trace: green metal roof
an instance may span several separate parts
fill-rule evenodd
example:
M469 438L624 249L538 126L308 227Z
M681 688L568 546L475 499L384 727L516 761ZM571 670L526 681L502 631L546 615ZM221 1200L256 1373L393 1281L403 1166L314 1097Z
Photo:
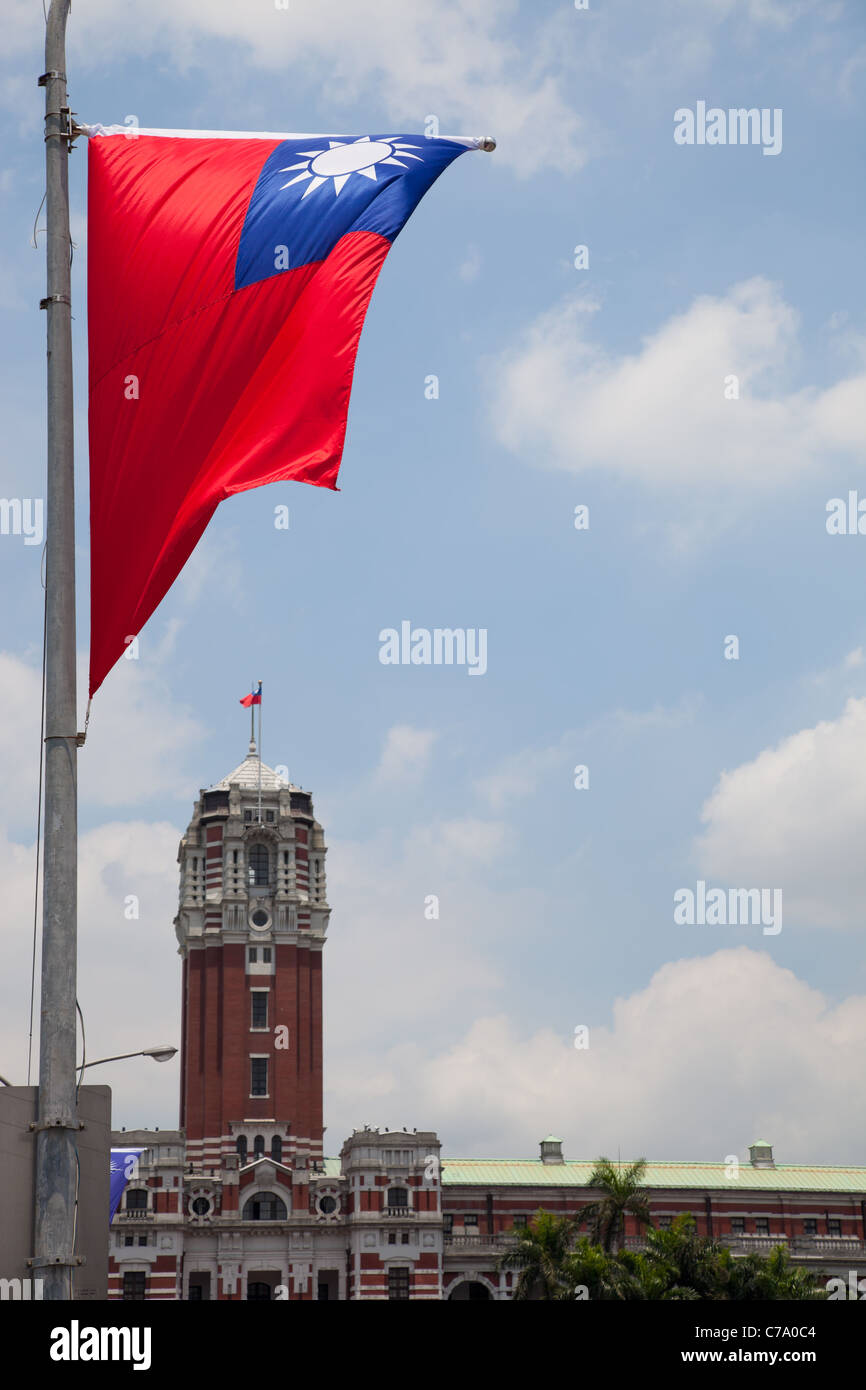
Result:
M648 1162L643 1181L645 1187L660 1189L720 1189L731 1191L737 1188L775 1191L842 1192L866 1195L866 1167L787 1165L756 1168L747 1161L740 1161L738 1180L726 1176L726 1165L722 1163ZM544 1163L539 1160L446 1159L442 1162L442 1181L445 1188L463 1185L487 1186L573 1187L586 1186L595 1161L567 1161L563 1163Z

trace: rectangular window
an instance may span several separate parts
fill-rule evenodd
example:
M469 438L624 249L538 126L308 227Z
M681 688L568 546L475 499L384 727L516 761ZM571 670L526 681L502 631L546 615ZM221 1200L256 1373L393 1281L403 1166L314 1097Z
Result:
M813 1237L818 1235L818 1226L817 1219L808 1218L804 1220L803 1228L804 1235Z
M250 963L257 963L258 953L258 947L250 947L248 950L248 958Z
M745 1218L731 1218L731 1232L734 1234L745 1234Z
M396 1244L396 1233L391 1232L388 1236L388 1244Z
M477 1230L478 1224L478 1218L477 1214L466 1214L464 1217L464 1227L468 1230Z
M841 1221L837 1219L828 1219L827 1223L828 1235L831 1236L841 1236Z
M275 814L273 810L266 810L266 821L270 823L274 823Z
M401 1235L401 1243L405 1245L409 1245L409 1235L407 1231Z
M122 1301L145 1301L146 1287L146 1272L129 1272L123 1273Z
M250 1057L251 1074L250 1095L254 1097L259 1096L266 1097L268 1093L268 1057Z
M134 1238L132 1234L124 1236L124 1245L127 1247L133 1246L134 1242Z
M672 1217L669 1215L662 1215L657 1218L657 1224L658 1228L663 1230L670 1229L672 1225Z
M516 1229L521 1229L527 1227L527 1216L524 1214L519 1214L514 1216L513 1221L513 1227Z
M408 1267L391 1267L388 1271L388 1300L408 1301L410 1296L409 1285L410 1271Z
M272 959L272 947L262 947L262 957L263 963L271 963Z
M768 1236L770 1233L768 1218L756 1218L755 1223L755 1234L762 1236Z
M443 1215L443 1230L446 1235L451 1235L453 1228L453 1214L447 1213Z
M268 990L252 990L251 995L251 1029L266 1029L268 1024Z
M252 819L252 809L245 809L243 817L245 823L251 823Z
M146 1247L148 1243L148 1237L147 1234L138 1236L138 1243L139 1247Z

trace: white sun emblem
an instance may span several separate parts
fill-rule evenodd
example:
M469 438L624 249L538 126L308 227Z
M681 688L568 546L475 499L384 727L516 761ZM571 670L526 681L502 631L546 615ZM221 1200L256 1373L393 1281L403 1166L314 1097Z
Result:
M302 161L280 170L279 172L301 171L280 187L286 188L303 181L310 180L302 196L305 197L329 179L333 179L335 195L338 195L352 174L359 174L377 182L376 166L380 164L409 168L405 160L424 161L410 150L420 147L407 144L395 136L373 141L368 135L352 142L330 141L328 150L297 152L305 157Z

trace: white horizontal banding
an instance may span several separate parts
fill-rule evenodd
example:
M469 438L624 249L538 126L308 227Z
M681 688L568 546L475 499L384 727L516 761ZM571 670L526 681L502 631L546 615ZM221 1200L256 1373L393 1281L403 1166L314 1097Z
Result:
M95 124L77 124L76 128L79 133L89 137L122 135L131 138L137 135L172 138L225 139L309 140L331 139L340 140L358 138L342 134L262 132L211 130L165 129L144 128L132 125L107 125ZM493 150L496 142L493 137L442 136L436 137L460 144L470 149Z

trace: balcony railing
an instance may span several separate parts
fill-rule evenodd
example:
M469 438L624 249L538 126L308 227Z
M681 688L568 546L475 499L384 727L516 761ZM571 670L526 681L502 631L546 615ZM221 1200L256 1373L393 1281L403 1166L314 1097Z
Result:
M797 1236L788 1242L788 1247L793 1254L804 1255L810 1254L821 1255L866 1255L866 1244L857 1237L837 1236L819 1236L811 1237Z
M788 1237L782 1233L774 1234L723 1233L715 1238L736 1254L760 1253L767 1254L780 1245L784 1246L792 1256L823 1255L843 1256L848 1255L866 1255L866 1244L857 1237L823 1236L802 1236ZM626 1249L639 1251L647 1248L646 1236L627 1236L623 1244Z
M447 1248L476 1250L491 1248L504 1248L513 1244L516 1237L503 1233L490 1234L453 1232L444 1234L444 1243Z

